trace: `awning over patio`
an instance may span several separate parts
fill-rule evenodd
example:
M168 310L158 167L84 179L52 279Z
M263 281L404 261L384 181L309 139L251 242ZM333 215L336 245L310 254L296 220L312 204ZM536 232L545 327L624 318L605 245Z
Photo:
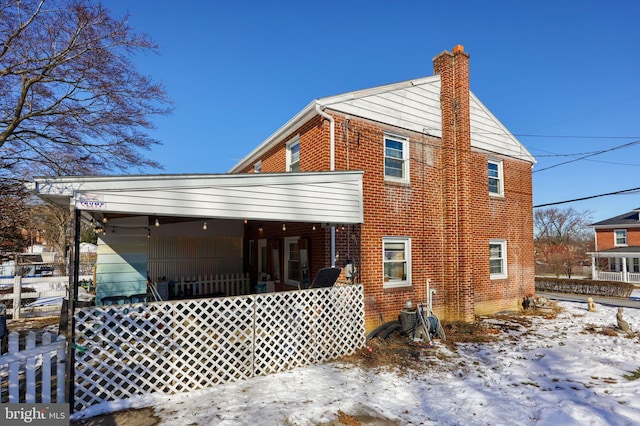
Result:
M71 205L82 211L98 214L112 213L155 216L159 215L216 219L278 220L315 223L354 224L363 222L362 182L363 171L336 171L334 172L234 174L208 175L143 175L121 176L53 177L36 177L30 188L39 197L67 208Z

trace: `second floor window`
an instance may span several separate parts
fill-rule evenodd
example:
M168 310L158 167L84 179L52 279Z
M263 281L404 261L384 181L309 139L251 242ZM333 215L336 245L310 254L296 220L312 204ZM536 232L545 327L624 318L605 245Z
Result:
M490 195L496 195L500 196L504 195L503 172L502 161L496 160L488 160L488 181L489 191Z
M296 172L300 171L300 145L299 136L287 143L286 171L291 172Z
M409 143L408 139L403 137L386 134L384 136L384 172L386 180L390 180L408 182L409 178L409 172L408 168L409 162Z
M614 234L615 246L626 246L627 244L627 231L625 230L614 230Z

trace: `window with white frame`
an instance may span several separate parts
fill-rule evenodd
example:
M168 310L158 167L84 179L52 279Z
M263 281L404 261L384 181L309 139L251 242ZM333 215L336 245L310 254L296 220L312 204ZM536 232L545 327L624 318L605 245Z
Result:
M627 246L627 231L625 230L614 230L614 242L615 246Z
M284 239L284 254L285 258L284 267L284 280L286 284L293 285L299 285L300 279L300 256L299 237L289 237Z
M503 165L502 161L498 160L488 160L488 181L489 191L490 195L496 195L500 196L504 195L503 169Z
M257 161L254 165L254 173L261 173L262 171L262 161Z
M385 133L384 138L384 169L385 179L394 181L407 182L409 181L409 142L408 138Z
M489 245L490 257L490 278L494 279L507 278L507 253L506 240L491 240Z
M385 237L383 240L383 288L390 288L407 286L411 286L411 239L400 237Z
M291 172L296 172L300 171L300 141L298 136L297 136L286 144L286 171Z

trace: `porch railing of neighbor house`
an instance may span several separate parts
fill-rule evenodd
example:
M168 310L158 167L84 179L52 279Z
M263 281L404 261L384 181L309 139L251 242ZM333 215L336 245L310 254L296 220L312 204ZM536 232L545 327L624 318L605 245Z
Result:
M600 271L595 271L594 279L608 281L623 282L640 283L640 273L633 273L627 272L625 278L625 273L621 271L620 272Z
M145 304L100 306L81 308L76 311L74 411L82 410L99 403L157 392L171 394L206 388L216 384L241 380L336 358L353 353L365 343L363 286L356 284L334 287L230 297L183 300Z
M14 332L9 335L8 342L8 352L0 357L0 403L49 403L54 402L61 403L65 402L66 342L62 336L57 336L51 333L43 333L41 340L41 345L37 345L36 332L31 332L27 335L25 347L21 349L19 345L20 335Z

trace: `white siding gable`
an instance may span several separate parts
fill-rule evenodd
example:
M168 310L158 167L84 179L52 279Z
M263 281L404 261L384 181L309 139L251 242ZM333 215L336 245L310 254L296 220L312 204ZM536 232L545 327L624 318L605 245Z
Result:
M364 118L405 129L438 137L442 136L442 123L440 103L441 80L439 75L428 77L330 97L317 100L320 105L342 113ZM471 145L474 148L528 161L536 162L532 155L480 101L475 95L470 93L470 104Z
M432 76L427 78L389 85L367 90L352 92L348 94L319 99L318 103L331 109L345 113L417 132L424 133L434 136L441 137L440 84L440 76Z

